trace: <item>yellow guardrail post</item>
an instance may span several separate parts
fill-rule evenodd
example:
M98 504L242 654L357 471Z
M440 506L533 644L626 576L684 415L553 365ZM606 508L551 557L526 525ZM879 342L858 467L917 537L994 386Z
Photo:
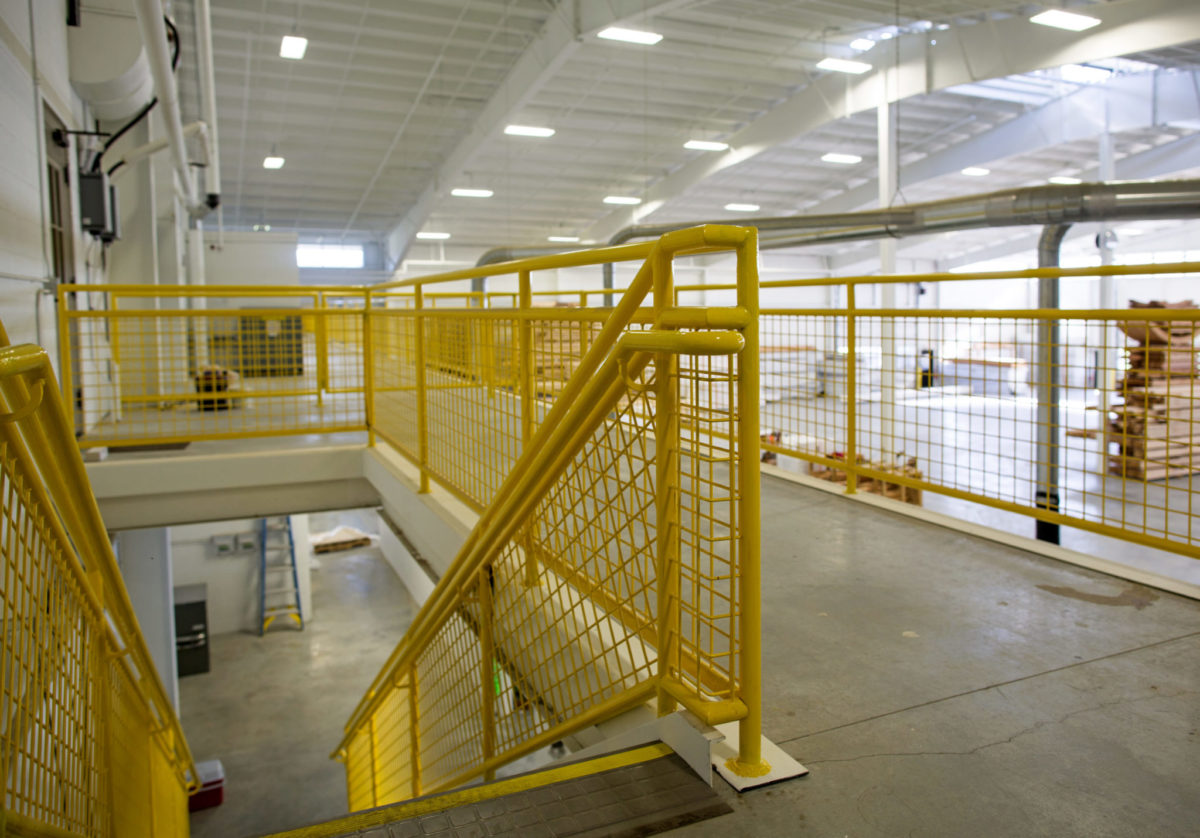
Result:
M481 748L483 763L488 764L493 759L495 748L495 729L494 708L495 692L493 665L494 659L492 569L491 564L485 564L480 572L478 581L479 625L481 659L480 664L481 712L482 737ZM494 768L489 767L484 774L485 781L492 781L495 776Z
M419 493L430 493L428 442L428 406L426 380L426 361L424 299L422 285L417 285L414 292L415 320L415 354L417 401L419 480Z
M518 355L519 387L521 403L521 428L522 452L526 450L534 433L534 404L532 295L530 270L521 270L518 277L519 294L518 299ZM537 584L538 570L533 548L532 525L526 528L523 541L525 581L530 586Z
M317 372L317 405L323 405L323 395L329 385L328 378L328 339L326 319L326 303L325 296L322 291L315 296L315 329Z
M412 792L414 798L419 797L421 793L421 787L419 719L418 684L416 666L415 661L411 667L409 674L410 756Z
M854 494L857 490L858 475L857 470L857 365L856 330L856 285L851 281L847 286L847 350L845 384L846 433L847 437L845 454L846 472L846 494Z
M375 433L374 395L375 397L374 378L373 329L372 294L371 289L366 289L364 293L364 307L362 323L363 381L365 423L368 431L368 445L373 448L376 442Z
M737 406L738 432L737 448L739 533L741 538L739 554L740 598L739 630L741 645L740 676L741 699L746 707L746 715L739 723L739 754L728 766L740 776L763 776L771 770L762 756L762 613L760 441L759 280L757 267L758 249L757 229L749 228L737 249L737 284L738 306L745 311L746 318L742 333L744 345L738 356Z
M67 424L73 435L76 430L74 426L75 399L73 389L73 378L70 329L68 313L68 293L64 292L60 288L57 301L57 312L59 355L59 365L61 389L66 410Z
M657 705L659 716L675 711L678 702L666 691L665 684L677 669L680 583L679 552L679 481L680 431L678 411L678 357L675 353L659 352L654 354L656 503L657 626L658 676ZM671 252L659 249L652 257L654 311L656 318L673 305L674 294Z

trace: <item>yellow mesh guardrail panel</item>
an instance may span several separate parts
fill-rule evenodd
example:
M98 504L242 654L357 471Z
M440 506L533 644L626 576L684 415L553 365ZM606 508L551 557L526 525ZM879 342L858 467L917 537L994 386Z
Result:
M150 661L95 506L45 353L32 346L0 348L0 561L0 809L11 825L36 835L48 831L81 836L186 836L188 779L196 774L177 720Z
M63 383L78 403L82 446L114 446L365 430L362 293L356 292L321 298L316 307L306 298L275 297L260 289L254 297L244 288L233 300L223 296L229 291L193 289L184 297L156 299L157 289L119 292L109 286L65 286L60 291L60 346L67 361ZM82 307L107 298L110 307Z
M506 762L657 695L663 713L679 702L711 722L751 718L747 764L758 768L758 699L744 691L746 660L758 661L743 645L745 621L757 619L757 580L742 571L757 568L757 541L744 541L742 528L757 531L757 379L742 379L740 351L752 338L708 326L708 309L678 312L671 308L670 254L681 249L738 249L741 308L723 314L750 332L756 289L753 235L729 228L705 228L636 252L652 255L615 310L533 307L526 271L514 307L480 308L474 298L432 294L418 287L409 306L372 313L372 428L420 465L423 473L483 513L480 523L349 723L341 748L352 808L382 805L489 775ZM750 471L739 452L751 440ZM655 308L639 308L654 287ZM749 404L750 434L741 424ZM647 328L660 316L668 328Z
M776 282L764 290L762 439L769 454L795 456L814 475L847 483L849 490L880 491L900 500L919 501L923 490L1200 559L1200 539L1195 478L1200 472L1200 368L1197 364L1200 313L1194 308L1165 308L1160 304L1115 310L885 309L868 306L828 308L775 307L802 290L825 285L871 300L874 277ZM1200 265L1186 264L1101 268L913 277L972 289L977 281L1062 274L1082 278L1096 275L1196 277Z

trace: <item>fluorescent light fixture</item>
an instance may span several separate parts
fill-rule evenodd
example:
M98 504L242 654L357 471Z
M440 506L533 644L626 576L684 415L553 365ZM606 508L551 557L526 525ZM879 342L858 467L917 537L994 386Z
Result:
M1143 229L1134 227L1120 227L1115 230L1118 236L1133 237L1144 235L1145 231Z
M848 165L856 164L862 162L862 157L858 155L833 152L825 153L821 158L822 161L829 163Z
M867 63L831 57L827 57L816 64L818 69L829 70L851 74L862 74L871 70L873 66Z
M982 177L990 174L990 170L982 167L970 166L961 170L961 174L973 177Z
M637 205L642 203L642 199L630 196L617 196L611 195L604 198L603 202L607 204L622 205Z
M264 158L262 165L266 169L279 169L283 167L285 163L285 158L283 157L271 155Z
M510 124L503 130L506 135L545 138L553 136L556 132L554 128Z
M460 197L483 198L493 197L493 190L477 188L455 188L450 191L452 196Z
M708 151L724 151L730 147L727 143L722 142L699 140L688 140L683 146L688 149Z
M619 27L609 27L597 33L597 37L605 39L644 45L654 45L661 41L663 36L658 33L642 30L638 30Z
M450 238L451 234L447 232L423 231L416 233L416 238L422 240L445 240Z
M282 38L280 49L280 56L285 58L297 60L302 59L305 55L308 42L307 38L291 35L287 35Z
M1041 25L1076 32L1083 31L1099 25L1102 21L1096 18L1076 13L1055 9L1051 9L1040 13L1029 18L1030 22Z
M1054 176L1047 179L1049 183L1060 185L1076 185L1082 183L1082 179L1068 176Z
M547 240L551 242L566 243L575 243L580 241L580 236L560 236L552 235L547 237Z
M856 38L850 42L849 46L853 49L862 52L868 51L874 47L876 42L874 40L867 38Z
M946 23L938 23L935 27L936 30L941 31L945 31L950 29L950 24Z
M756 204L744 203L729 203L724 206L724 210L739 212L754 212L759 210L760 206Z

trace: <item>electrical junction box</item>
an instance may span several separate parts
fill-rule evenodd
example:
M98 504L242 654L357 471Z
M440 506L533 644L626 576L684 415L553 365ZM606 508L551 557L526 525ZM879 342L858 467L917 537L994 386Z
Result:
M87 232L107 243L120 238L115 189L109 182L108 175L102 172L93 173L80 173L78 179L79 200L81 227Z

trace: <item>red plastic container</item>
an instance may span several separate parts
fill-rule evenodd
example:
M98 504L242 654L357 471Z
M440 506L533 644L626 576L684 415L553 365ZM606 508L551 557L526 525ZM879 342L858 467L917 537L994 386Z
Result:
M198 777L201 783L201 787L189 797L188 811L196 811L217 806L223 802L225 777L223 767L219 760L214 760L197 763Z

